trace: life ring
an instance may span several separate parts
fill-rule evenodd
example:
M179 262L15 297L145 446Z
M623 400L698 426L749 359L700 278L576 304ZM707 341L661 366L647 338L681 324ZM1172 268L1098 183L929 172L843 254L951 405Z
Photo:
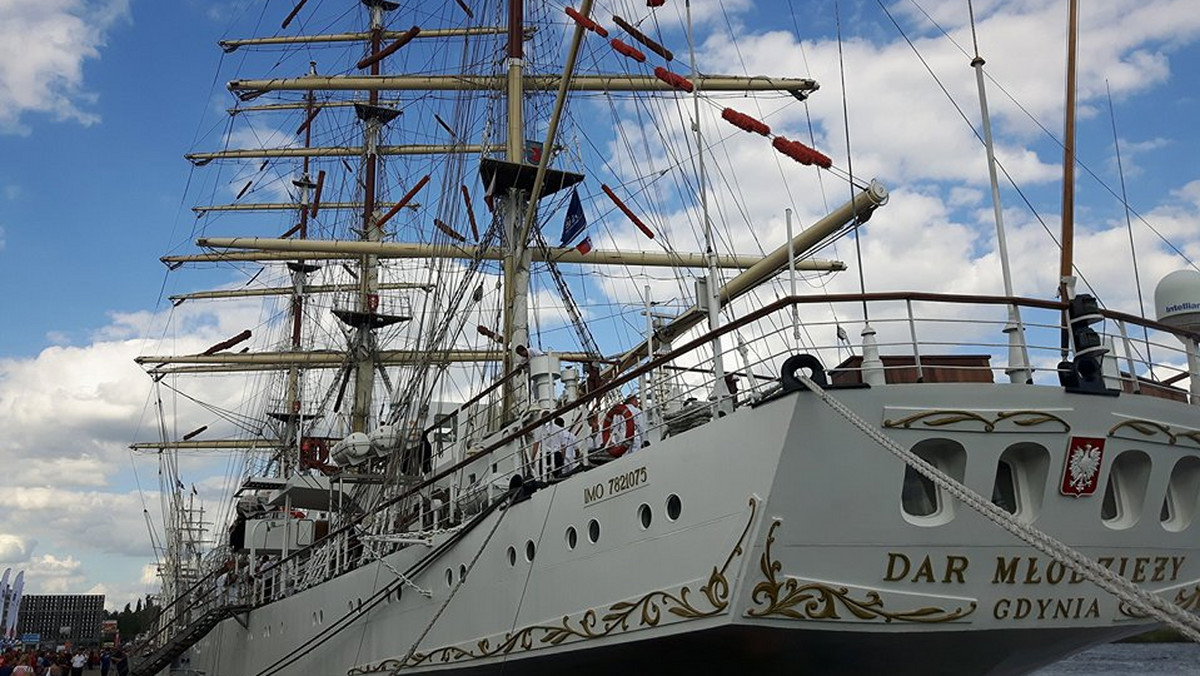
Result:
M328 443L326 439L314 437L303 437L300 444L300 463L303 468L318 468L326 466L329 459L330 451Z
M603 424L602 443L612 457L620 457L629 450L636 435L634 413L623 402L609 409L604 418ZM618 415L624 419L624 433L619 443L611 443L613 428L613 421Z
M799 354L790 356L784 363L781 370L781 383L784 392L791 392L799 390L808 389L795 375L801 369L807 369L812 373L808 377L818 386L822 388L827 387L826 375L823 365L816 356L809 354Z

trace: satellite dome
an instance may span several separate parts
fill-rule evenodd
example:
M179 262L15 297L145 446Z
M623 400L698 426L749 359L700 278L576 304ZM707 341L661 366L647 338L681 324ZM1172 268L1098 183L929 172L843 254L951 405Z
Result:
M1174 327L1200 333L1200 273L1190 268L1169 273L1157 285L1154 296L1158 321Z

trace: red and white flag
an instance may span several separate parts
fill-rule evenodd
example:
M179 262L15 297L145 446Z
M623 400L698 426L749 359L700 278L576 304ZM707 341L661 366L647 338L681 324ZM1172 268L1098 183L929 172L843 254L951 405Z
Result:
M581 255L585 255L589 253L593 248L592 243L590 237L585 237L580 243L576 245L575 249L581 253Z

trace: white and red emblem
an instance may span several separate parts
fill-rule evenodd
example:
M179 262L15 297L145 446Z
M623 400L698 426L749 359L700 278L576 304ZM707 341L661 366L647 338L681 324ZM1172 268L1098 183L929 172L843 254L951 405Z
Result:
M378 310L380 299L378 294L371 293L373 294L367 294L367 304L370 312L374 313Z
M1104 438L1072 437L1068 448L1060 490L1063 495L1079 497L1093 494L1098 486L1105 442Z

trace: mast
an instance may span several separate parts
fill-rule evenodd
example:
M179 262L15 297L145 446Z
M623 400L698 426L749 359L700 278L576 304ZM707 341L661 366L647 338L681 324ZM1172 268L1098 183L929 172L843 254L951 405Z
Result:
M285 395L287 411L284 415L284 444L281 450L280 469L282 476L290 476L292 460L300 461L293 452L292 441L298 442L302 422L300 394L300 369L294 365L288 368ZM292 324L290 344L293 353L302 350L302 322L308 273L314 269L302 259L288 265L292 275L292 288L290 309ZM307 156L303 158L301 175L298 183L300 191L297 233L299 240L307 239L308 231L310 189L314 186L310 175L311 159ZM312 123L316 113L315 102L315 92L306 92L306 120L304 124L304 147L310 147L312 143ZM316 62L310 62L309 75L316 75Z
M975 55L970 64L975 71L990 183L995 225L996 225L998 254L1000 259L1004 290L1007 298L1014 295L998 179L993 136L983 70L986 61L980 55L975 32L973 6L969 1L968 6L971 17L972 35ZM1032 383L1032 374L1029 368L1028 352L1024 336L1024 329L1019 308L1015 303L1008 308L1009 319L1003 331L1008 335L1009 351L1007 374L1013 383L1025 384Z
M372 403L375 365L375 345L373 316L378 308L378 258L372 255L364 255L361 260L359 273L360 287L357 295L355 312L343 316L353 319L354 384L350 426L351 432L365 432ZM382 230L379 225L375 206L379 157L377 151L383 125L394 117L387 109L379 108L379 91L370 91L367 106L356 106L357 113L364 122L363 154L364 160L364 191L361 240L372 242L382 241ZM370 52L375 55L381 50L383 36L383 14L390 4L379 0L365 0L370 9ZM370 74L377 77L380 73L380 59L375 59L370 65Z
M528 290L530 261L525 243L517 240L523 213L520 187L514 185L500 196L506 253L503 263L504 295L503 333L505 354L503 364L504 372L508 373L517 365L517 346L528 346ZM524 9L523 0L509 0L508 9L506 102L507 118L505 157L508 162L521 164L523 157L523 94L523 21ZM503 407L506 415L512 408L515 396L512 381L504 386Z
M1075 158L1076 61L1078 30L1078 0L1070 0L1068 31L1068 48L1066 82L1065 126L1064 133L1062 218L1059 296L1064 303L1069 302L1074 294L1073 257L1074 168ZM1070 342L1070 331L1064 314L1061 346L1065 357Z

